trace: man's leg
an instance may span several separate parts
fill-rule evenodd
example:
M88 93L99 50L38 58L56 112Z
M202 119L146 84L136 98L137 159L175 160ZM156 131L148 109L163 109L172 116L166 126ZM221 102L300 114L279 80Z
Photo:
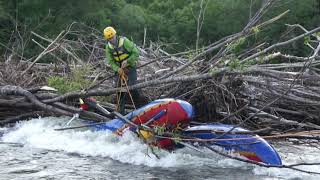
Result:
M130 68L128 74L128 86L131 86L136 84L137 80L137 72L136 68ZM133 100L135 104L139 101L140 95L138 91L139 90L131 90L130 92L132 96Z
M125 115L125 105L127 97L127 93L123 91L124 89L125 90L125 84L121 85L121 80L118 74L116 73L115 81L115 85L117 85L114 87L118 88L122 87L122 88L123 90L121 90L117 92L116 97L117 109L116 109L120 114Z
M125 110L125 106L127 99L128 94L125 92L120 92L120 96L119 109L119 113L123 115L127 114L126 113Z

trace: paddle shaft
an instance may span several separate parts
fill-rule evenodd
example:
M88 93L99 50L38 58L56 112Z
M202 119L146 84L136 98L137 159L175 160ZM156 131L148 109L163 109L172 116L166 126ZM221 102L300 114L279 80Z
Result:
M104 124L107 122L99 122L101 123L96 123L85 125L77 126L62 128L55 129L53 130L59 131L68 130L81 128L93 126L98 125Z

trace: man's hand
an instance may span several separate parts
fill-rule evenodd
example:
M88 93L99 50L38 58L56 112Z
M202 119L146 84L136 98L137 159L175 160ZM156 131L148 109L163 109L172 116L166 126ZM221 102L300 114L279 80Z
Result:
M124 68L119 68L118 71L119 76L123 79L125 79L125 73L123 69Z
M121 68L126 68L127 64L128 64L127 60L123 61L121 64Z

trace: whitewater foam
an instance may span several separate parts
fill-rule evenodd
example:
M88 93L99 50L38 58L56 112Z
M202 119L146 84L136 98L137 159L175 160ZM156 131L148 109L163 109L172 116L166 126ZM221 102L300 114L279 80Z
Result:
M108 157L121 162L139 165L145 165L153 167L172 167L182 165L189 165L195 162L200 162L199 165L206 161L211 160L205 157L199 157L188 153L188 151L182 150L175 153L171 153L160 149L155 149L155 153L162 158L158 159L151 153L151 149L131 132L126 132L121 138L108 131L98 131L94 132L89 130L82 131L76 130L56 131L53 129L60 128L69 118L53 118L49 117L47 118L34 119L18 123L12 131L6 133L1 139L5 142L10 142L21 143L27 146L52 150L62 150L67 152L76 153L83 155Z
M39 148L51 150L64 151L70 153L77 153L83 156L97 156L105 157L125 163L137 165L143 165L153 167L179 167L192 165L195 168L203 166L207 166L221 168L227 168L252 169L253 173L259 175L266 175L276 177L294 178L299 177L314 179L320 178L318 176L310 175L299 172L286 169L270 168L264 168L225 158L211 152L201 153L185 148L172 153L159 149L155 149L155 153L161 157L158 160L151 152L149 147L145 144L131 132L126 132L121 138L107 131L74 130L56 131L54 129L63 127L69 118L55 118L49 117L34 119L17 123L15 127L11 129L2 129L4 133L2 141L7 142L20 143L29 148ZM290 153L286 147L276 148L280 150L280 154L285 164L300 162L303 160L306 162L313 162L320 161L320 159L317 155L319 151L317 152L312 148L303 148L302 150L307 153L301 158L302 154L299 154L301 150L293 150ZM311 171L320 172L320 166L309 166L304 169Z

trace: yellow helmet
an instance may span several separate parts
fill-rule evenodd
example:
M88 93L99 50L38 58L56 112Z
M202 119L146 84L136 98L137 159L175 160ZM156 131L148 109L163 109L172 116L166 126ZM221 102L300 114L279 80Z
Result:
M114 28L109 26L110 27L106 27L104 30L104 35L105 39L109 40L113 38L116 34L116 32Z

